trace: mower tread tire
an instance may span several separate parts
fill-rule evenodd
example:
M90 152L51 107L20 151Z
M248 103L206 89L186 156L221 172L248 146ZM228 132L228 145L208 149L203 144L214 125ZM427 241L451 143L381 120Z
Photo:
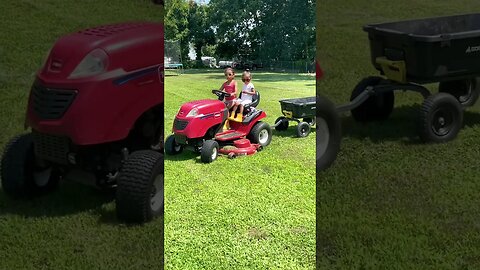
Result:
M162 154L152 150L140 150L132 153L126 160L122 167L117 181L116 200L116 209L117 217L121 220L130 223L142 223L147 222L160 215L163 211L163 201L160 208L154 211L151 207L151 197L153 189L153 185L156 177L161 177L161 191L163 194L163 175L164 163Z
M175 155L181 153L183 150L183 146L176 143L174 135L169 135L166 140L165 145L165 153L168 155ZM178 146L178 150L177 148Z
M340 149L341 137L341 126L339 118L335 108L333 104L328 100L322 96L318 96L316 101L317 105L316 122L317 120L316 127L317 131L316 136L316 149L317 153L316 158L316 165L317 173L324 170L328 168L332 165L335 160ZM324 142L321 141L322 132L318 132L322 128L323 122L319 124L322 119L323 119L327 126L328 132L328 141ZM321 142L326 144L321 146ZM324 149L320 149L320 147L324 147Z
M35 168L35 159L33 137L31 133L16 136L6 145L1 162L1 182L3 191L12 198L22 198L33 197L46 194L57 188L61 176L55 171L53 169L47 183L45 185L39 186L35 183L33 172Z
M201 151L201 161L204 163L210 163L214 161L218 157L219 149L219 143L213 140L207 140L203 143Z
M272 132L271 128L269 124L261 121L258 121L253 127L250 132L248 136L247 136L250 141L256 144L260 144L263 148L269 145L272 139ZM267 131L268 137L266 141L262 143L260 141L260 137L261 133L264 129Z

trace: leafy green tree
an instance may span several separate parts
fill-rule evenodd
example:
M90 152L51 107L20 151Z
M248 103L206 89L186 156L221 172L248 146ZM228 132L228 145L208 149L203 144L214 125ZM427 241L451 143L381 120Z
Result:
M278 60L288 60L313 58L315 46L315 0L286 0L282 1L274 0L240 0L236 1L220 0L211 0L210 4L212 21L217 32L218 54L227 57L231 57L238 54L247 56L251 58L260 58Z
M211 45L215 44L215 34L210 24L208 13L208 5L200 5L193 1L190 1L189 6L189 12L188 23L189 31L188 40L192 43L196 53L197 60L200 60L202 55L202 48L207 45Z
M189 32L189 25L188 21L189 13L189 5L187 1L183 0L165 0L165 14L164 18L165 36L165 40L180 40L180 44L183 56L188 55L189 47L189 42L188 38Z
M247 59L296 60L302 59L313 60L315 51L315 0L211 0L208 5L198 4L192 0L167 0L165 22L167 38L181 39L185 56L188 52L188 44L193 44L198 60L202 55L202 48L208 48L210 54L212 48L215 48L217 56L224 58L230 58L237 57Z

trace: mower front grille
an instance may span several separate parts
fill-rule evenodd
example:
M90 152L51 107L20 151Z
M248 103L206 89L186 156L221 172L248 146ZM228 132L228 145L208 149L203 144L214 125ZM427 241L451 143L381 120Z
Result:
M69 151L69 139L66 137L57 136L46 134L40 133L33 130L34 147L35 155L42 159L50 161L59 164L68 164L67 155Z
M36 114L39 118L49 120L60 119L64 114L72 103L78 91L73 90L57 89L47 88L38 84L34 84L32 88L32 103L33 109Z
M188 121L181 120L175 119L174 122L174 129L177 130L183 130L187 127L188 123Z

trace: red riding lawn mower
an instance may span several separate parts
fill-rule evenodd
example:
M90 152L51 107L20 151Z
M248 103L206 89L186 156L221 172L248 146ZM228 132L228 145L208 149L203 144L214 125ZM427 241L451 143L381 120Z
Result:
M227 155L230 158L243 155L252 155L266 146L271 142L272 134L271 128L269 124L260 120L266 117L266 113L256 108L260 101L260 95L258 91L253 98L253 102L244 106L244 119L240 122L232 121L228 119L229 112L225 104L222 100L230 94L217 90L212 90L213 94L217 95L218 100L212 100L208 99L189 102L182 105L175 118L173 126L173 134L167 137L165 144L165 150L166 154L171 155L180 154L185 147L193 148L193 152L200 153L202 163L209 163L213 161L218 157L219 153ZM230 127L225 129L226 124Z
M130 222L145 222L163 213L163 107L164 94L163 83L163 25L156 23L124 23L87 29L60 38L53 47L44 65L38 73L31 89L26 116L25 128L31 127L31 132L16 137L6 146L1 162L2 188L7 195L16 198L24 198L47 193L53 190L61 179L75 179L103 189L114 189L116 193L116 211L119 219Z

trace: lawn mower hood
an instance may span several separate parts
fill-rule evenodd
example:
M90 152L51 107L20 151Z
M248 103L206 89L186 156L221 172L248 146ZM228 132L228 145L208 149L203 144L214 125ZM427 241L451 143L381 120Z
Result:
M188 138L196 138L203 137L210 128L220 125L228 116L228 111L223 101L207 99L205 100L201 100L189 102L182 105L176 116L173 128L173 132L178 135L184 135Z
M76 144L84 145L115 141L127 137L135 122L144 112L163 103L163 25L158 23L142 22L138 23L124 23L91 28L61 37L53 46L44 65L38 73L30 94L26 124L39 132L68 137Z
M126 72L160 64L155 54L159 54L159 39L161 31L161 25L153 23L125 23L123 24L109 25L86 29L63 37L58 40L52 48L47 60L40 72L39 77L45 80L79 79L102 74L102 77L119 75ZM149 57L145 57L146 52Z

